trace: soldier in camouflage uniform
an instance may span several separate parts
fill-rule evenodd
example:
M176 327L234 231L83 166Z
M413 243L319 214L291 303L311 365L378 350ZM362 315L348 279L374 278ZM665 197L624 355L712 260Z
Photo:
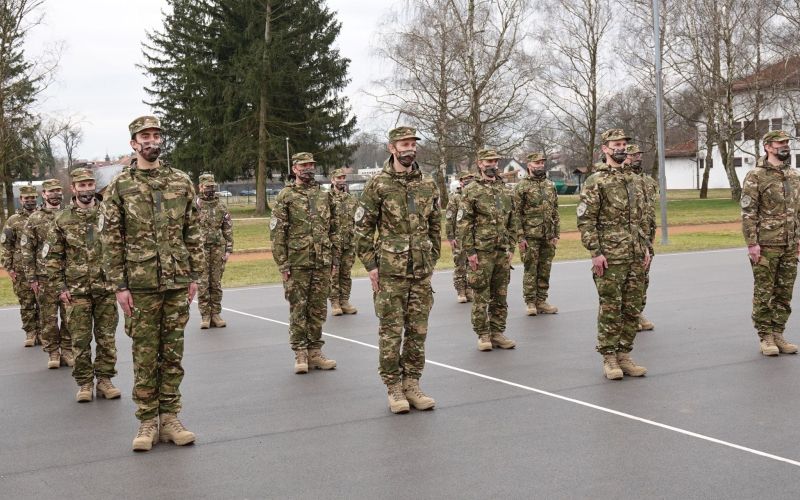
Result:
M230 213L226 206L220 202L216 193L217 186L213 174L202 174L199 179L198 218L201 229L206 265L201 276L198 288L198 303L201 316L201 329L212 327L226 327L226 322L220 317L223 292L221 282L226 262L233 251L233 231Z
M88 168L76 168L71 173L72 205L58 213L53 221L47 242L41 252L44 266L48 273L49 281L59 292L59 297L66 309L66 322L71 335L73 351L75 356L73 375L79 387L76 397L77 402L88 402L92 400L95 377L97 381L97 396L112 399L120 398L121 392L110 381L116 374L116 353L115 334L118 321L117 305L111 284L107 282L101 268L101 248L97 226L101 197L95 194L95 177ZM93 335L96 347L96 355L93 363L91 343Z
M560 218L558 206L558 198L555 186L547 177L545 168L546 156L541 153L530 153L527 158L528 176L517 184L514 190L514 203L517 221L517 233L519 249L524 265L523 288L523 297L527 307L527 315L532 316L539 314L554 314L558 312L558 308L547 303L551 268L560 235Z
M182 407L179 387L184 375L182 364L184 345L184 329L189 317L189 306L197 291L197 281L205 265L200 227L197 218L194 187L189 177L183 172L172 168L158 159L162 142L160 121L154 116L141 116L129 124L130 144L136 154L129 167L116 176L107 188L97 225L101 236L103 271L116 291L116 297L125 315L125 332L132 340L134 375L133 399L137 406L136 416L141 422L133 444L133 450L148 451L157 440L183 445L194 442L196 436L185 428L177 417Z
M36 209L38 195L36 188L30 185L20 186L20 209L8 218L0 236L0 241L3 247L3 260L2 264L8 273L12 281L13 290L19 301L22 326L26 334L24 346L29 347L42 343L39 316L39 310L36 295L29 285L23 264L22 248L26 242L23 233L23 229L29 217Z
M510 349L515 347L515 342L504 335L508 310L507 303L507 292L510 279L510 263L515 246L516 236L513 197L498 174L498 162L501 157L492 148L478 151L478 166L480 178L465 188L456 217L459 241L468 257L467 281L475 293L472 309L472 326L478 337L478 350L489 351L495 347Z
M459 186L456 191L450 199L445 214L445 228L446 236L452 252L454 265L453 278L454 286L457 292L457 299L459 303L464 303L472 301L473 297L473 291L467 286L467 257L457 239L456 217L459 209L459 204L463 194L463 189L475 179L475 175L465 170L459 174Z
M331 178L331 191L335 205L341 253L338 269L336 274L332 276L330 297L332 316L338 316L345 314L357 314L357 309L349 301L352 285L351 271L355 261L354 232L354 214L359 201L349 193L346 181L346 174L342 168L332 171Z
M290 306L289 341L295 356L294 371L299 374L308 373L308 367L327 370L336 368L336 361L327 358L321 349L325 342L321 339L323 325L327 315L327 301L330 291L331 276L336 274L340 255L340 246L338 232L336 206L332 193L323 191L315 180L315 162L312 154L306 152L293 155L292 165L295 181L283 189L276 198L270 223L273 257L281 273L286 297Z
M609 379L621 379L623 375L642 376L647 372L644 367L635 364L630 355L638 328L638 320L642 305L644 274L650 260L648 233L649 229L643 183L640 178L625 173L622 165L626 158L626 147L629 137L620 129L611 129L602 134L602 151L606 159L605 166L599 165L584 185L577 210L577 221L583 245L591 253L593 276L599 298L597 351L603 356L604 375Z
M52 223L62 206L63 196L62 186L57 179L49 179L42 183L44 204L29 217L23 229L25 244L21 245L23 265L29 285L36 295L39 308L39 319L44 351L48 354L47 368L56 370L60 366L74 366L71 337L65 320L66 316L64 305L59 299L60 287L48 279L42 252L51 231Z
M646 204L647 203L648 217L651 221L649 225L648 237L649 243L649 251L651 258L650 264L645 270L644 293L642 303L642 312L646 305L647 291L650 281L650 269L652 265L652 260L654 256L654 244L656 231L655 214L659 188L658 183L652 176L648 175L642 171L642 153L638 145L630 144L626 148L626 159L624 165L625 171L632 175L641 177L644 183ZM641 313L639 316L639 330L654 330L654 324Z
M379 375L387 387L389 408L392 413L407 413L412 405L419 410L434 409L435 401L421 390L419 383L425 364L425 342L428 331L428 320L433 301L431 277L441 249L441 216L439 201L439 191L433 179L422 174L416 160L418 138L413 127L402 126L391 130L388 135L390 156L384 163L382 172L369 180L362 195L355 217L358 256L368 271L373 291L375 311L379 321Z
M754 277L752 320L760 340L761 354L768 356L776 356L780 353L797 353L798 347L784 338L783 333L791 311L791 303L800 252L800 173L795 169L790 168L790 137L785 131L770 131L761 138L766 156L758 159L756 167L745 176L741 200L742 226Z

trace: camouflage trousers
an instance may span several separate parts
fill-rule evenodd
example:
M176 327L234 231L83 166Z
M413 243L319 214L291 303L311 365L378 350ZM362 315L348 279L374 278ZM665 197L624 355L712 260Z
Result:
M39 318L39 308L36 296L22 273L18 273L16 279L12 283L14 292L18 299L20 306L20 312L22 327L28 336L37 336L41 335L41 330Z
M118 322L118 314L116 298L113 293L99 293L90 295L75 295L71 297L70 304L66 305L66 322L72 337L72 347L75 361L72 374L78 385L90 383L97 377L113 378L116 374L115 366L117 357L115 338L116 329ZM93 363L91 343L93 336L95 341L95 358Z
M479 335L504 332L506 328L506 322L508 309L507 302L507 294L510 277L510 265L508 252L501 250L490 252L478 251L478 270L467 269L467 282L474 291L471 319L474 332Z
M206 247L204 249L206 264L198 283L198 306L201 316L209 316L221 313L221 304L223 292L221 282L225 266L224 256L225 254L225 245L220 246Z
M40 331L42 336L43 350L48 353L57 351L66 352L72 352L72 341L66 321L66 309L59 297L61 287L57 284L51 283L43 280L39 281L40 288L37 297L39 308ZM59 324L59 315L61 320Z
M787 247L761 247L761 258L757 265L751 263L754 279L754 285L752 319L755 328L760 336L777 333L782 334L791 312L791 303L798 265L798 258L795 246Z
M421 279L386 276L380 276L380 291L373 293L375 311L379 321L379 374L384 384L389 385L401 382L402 377L417 379L421 378L425 363L425 342L428 330L428 320L430 311L434 302L430 276Z
M125 332L132 340L132 352L134 375L133 400L137 406L136 417L140 420L151 419L163 413L179 413L182 407L179 387L184 376L182 361L184 349L184 329L189 317L189 307L186 288L165 291L133 291L132 295L134 306L131 317L125 317Z
M633 349L633 345L638 329L638 319L642 309L642 302L645 272L643 262L638 261L629 263L609 264L602 277L592 273L599 297L599 308L597 322L598 338L597 351L602 354L611 354L617 352L629 352Z
M321 348L325 343L321 338L322 328L327 316L327 300L330 290L331 268L315 269L304 269L292 268L289 278L284 282L285 296L289 303L290 312L289 340L292 351Z
M546 302L548 295L551 270L556 248L549 240L543 239L529 239L527 249L522 257L524 266L523 285L523 296L525 303L539 303Z
M352 285L351 271L355 261L355 249L351 248L343 251L339 263L336 274L332 276L330 290L330 299L333 301L338 301L342 302L349 301Z
M641 310L644 311L646 305L647 299L647 292L649 287L650 281L650 269L652 268L654 256L652 249L650 251L651 259L650 264L645 270L643 295L642 300L642 305Z
M467 279L467 257L465 252L459 247L457 247L452 251L453 255L454 268L453 275L453 284L458 294L464 294L468 288Z

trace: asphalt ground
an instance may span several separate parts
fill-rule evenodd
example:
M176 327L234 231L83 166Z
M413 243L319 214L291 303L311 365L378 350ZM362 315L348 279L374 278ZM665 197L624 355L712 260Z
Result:
M17 309L0 311L0 498L477 498L800 498L799 356L762 357L749 318L752 278L744 249L656 256L647 311L657 330L639 334L633 357L650 370L645 378L606 381L602 375L601 358L594 350L597 300L587 261L556 263L552 273L551 302L561 308L558 315L527 317L521 297L521 268L513 271L507 333L519 346L509 351L478 352L470 324L469 304L457 304L449 273L437 273L433 279L436 292L427 345L428 360L422 386L438 402L435 411L391 415L377 371L377 327L368 280L355 280L353 301L359 314L327 319L325 352L339 363L336 371L294 375L286 324L289 309L280 286L227 290L224 298L226 329L201 330L195 305L186 336L183 422L199 436L196 444L184 448L159 443L149 454L129 450L138 425L131 400L132 372L129 339L118 330L119 373L114 382L124 391L122 400L74 403L77 388L68 369L46 370L46 356L37 348L23 349ZM798 341L798 315L792 316L786 337Z

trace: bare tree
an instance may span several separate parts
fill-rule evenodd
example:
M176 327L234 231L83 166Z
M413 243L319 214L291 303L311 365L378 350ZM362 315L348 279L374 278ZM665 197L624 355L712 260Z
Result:
M42 119L36 130L37 137L36 141L39 154L39 165L40 175L46 174L50 177L55 177L56 162L54 150L54 141L62 131L64 124L52 119Z
M65 120L58 135L66 153L68 169L71 170L75 159L75 154L78 147L83 142L83 132L79 121L73 118Z

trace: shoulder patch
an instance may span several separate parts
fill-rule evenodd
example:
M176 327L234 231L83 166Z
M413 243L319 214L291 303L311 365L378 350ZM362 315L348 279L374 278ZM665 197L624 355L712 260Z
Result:
M363 206L359 205L355 212L354 219L355 222L358 222L364 218L365 212Z
M456 218L457 221L461 221L463 218L464 213L463 209L459 209L457 213Z
M279 222L277 218L273 216L270 220L270 225L269 223L270 230L274 230L277 226L278 222Z
M49 252L50 247L49 243L45 243L42 248L41 252L41 256L42 258L46 258Z
M452 211L448 210L447 210L445 215L446 219L452 219L453 214Z
M7 238L5 233L4 231L1 235L0 233L0 243L5 243Z
M752 202L752 198L748 195L743 195L740 201L740 203L742 208L746 208L750 206Z
M98 232L100 232L103 230L105 218L103 213L98 214L97 227Z
M577 214L579 217L584 215L587 209L587 206L585 202L582 202L578 205L577 210Z
M22 246L26 246L28 241L27 238L27 237L24 233L21 237L20 241L20 245Z

